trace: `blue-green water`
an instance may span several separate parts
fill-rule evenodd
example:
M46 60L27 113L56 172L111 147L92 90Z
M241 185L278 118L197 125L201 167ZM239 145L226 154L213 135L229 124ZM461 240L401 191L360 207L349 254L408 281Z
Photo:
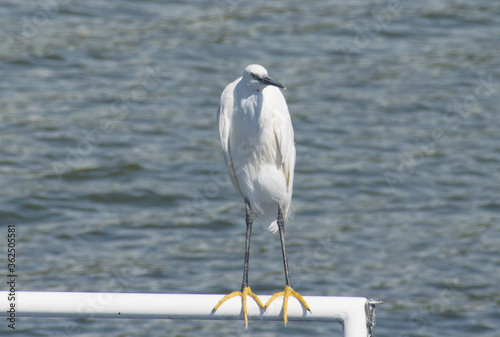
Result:
M93 1L54 0L48 1L5 1L1 8L0 81L0 217L5 233L0 238L5 256L8 224L16 224L18 290L195 293L227 293L240 287L243 260L244 206L227 178L218 138L215 114L223 87L238 77L247 64L260 63L268 69L271 76L283 83L295 130L297 157L294 190L295 217L287 226L287 245L294 287L304 295L361 296L385 300L377 309L377 336L468 336L495 337L500 335L500 200L500 3L496 1L231 1ZM242 322L33 319L18 318L16 333L20 336L279 336L341 335L340 325L331 324L267 323L252 322L246 333ZM261 228L254 229L249 282L256 293L267 294L281 290L284 284L279 239ZM5 321L0 326L1 334L12 333Z

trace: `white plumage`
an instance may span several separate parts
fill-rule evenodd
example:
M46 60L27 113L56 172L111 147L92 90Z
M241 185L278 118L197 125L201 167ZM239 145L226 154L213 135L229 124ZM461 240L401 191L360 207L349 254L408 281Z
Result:
M245 255L241 291L235 291L223 297L214 307L213 313L227 300L239 295L242 300L242 311L246 328L248 324L247 307L247 296L251 297L265 311L276 298L283 296L283 317L286 327L287 321L287 307L289 297L295 297L300 301L306 310L310 309L303 297L292 289L285 247L285 221L290 212L290 205L292 196L295 159L294 135L287 104L280 90L284 86L267 76L267 70L259 65L250 65L244 71L242 76L227 86L222 93L218 114L219 132L226 165L234 187L245 201L246 221ZM281 244L286 285L284 291L273 294L265 305L249 287L248 276L251 231L254 218L264 225L268 225L271 232L279 231Z
M281 84L268 77L266 69L259 65L250 65L243 71L243 76L226 86L221 96L218 116L219 132L226 165L233 185L243 199L248 201L251 207L252 213L256 220L265 225L269 225L269 230L275 233L278 229L277 223L278 205L282 208L284 220L290 212L290 207L292 195L295 160L294 134L286 101L279 88L284 88Z

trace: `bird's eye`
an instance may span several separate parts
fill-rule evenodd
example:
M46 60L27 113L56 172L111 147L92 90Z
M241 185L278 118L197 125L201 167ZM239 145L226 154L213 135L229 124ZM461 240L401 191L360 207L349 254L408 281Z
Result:
M250 73L250 77L255 80L259 79L258 78L256 74L252 73Z

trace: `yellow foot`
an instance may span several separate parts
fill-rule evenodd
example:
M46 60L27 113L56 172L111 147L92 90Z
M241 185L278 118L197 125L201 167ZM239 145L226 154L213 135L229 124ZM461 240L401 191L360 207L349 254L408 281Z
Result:
M297 298L305 308L307 310L311 313L311 311L308 305L302 296L296 292L290 287L289 286L285 286L285 288L283 292L281 292L273 294L271 298L269 299L264 307L264 311L268 308L272 301L278 297L282 296L284 297L283 302L283 314L285 326L286 326L288 321L287 317L288 299L291 296Z
M212 313L216 311L225 301L233 297L240 296L241 296L242 300L242 309L244 318L245 328L247 329L248 324L247 311L247 299L246 297L247 295L251 297L258 303L260 307L264 309L264 306L260 299L251 291L250 287L246 287L241 291L236 291L229 294L223 297L214 308L213 307Z

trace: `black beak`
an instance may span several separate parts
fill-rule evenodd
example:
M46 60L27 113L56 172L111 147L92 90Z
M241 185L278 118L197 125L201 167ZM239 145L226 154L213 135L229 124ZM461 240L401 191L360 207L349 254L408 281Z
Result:
M265 76L260 79L260 82L264 84L269 85L275 86L282 89L286 89L282 84L277 81L276 81L269 77Z

